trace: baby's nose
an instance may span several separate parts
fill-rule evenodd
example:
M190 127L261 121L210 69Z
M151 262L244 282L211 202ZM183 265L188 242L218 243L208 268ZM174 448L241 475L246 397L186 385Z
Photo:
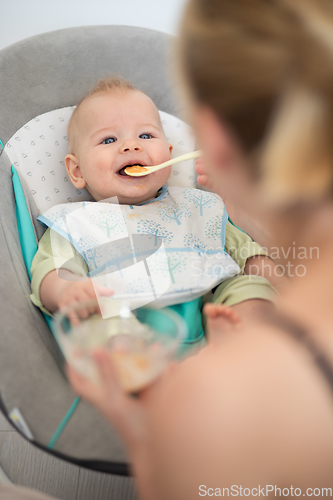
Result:
M126 140L123 144L121 148L122 152L141 151L142 151L142 147L137 141L133 140Z

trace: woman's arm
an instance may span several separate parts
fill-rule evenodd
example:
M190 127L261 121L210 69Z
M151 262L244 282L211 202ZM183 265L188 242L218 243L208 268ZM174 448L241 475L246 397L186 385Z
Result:
M220 345L207 346L197 354L176 365L172 365L156 383L134 399L121 392L107 353L97 352L95 358L98 363L101 381L99 385L92 384L69 368L68 375L75 391L95 405L118 430L128 448L130 460L141 498L145 500L192 500L199 497L199 487L214 488L230 488L234 486L248 488L275 484L282 488L288 484L301 488L310 477L314 481L317 455L312 457L310 450L314 443L318 452L319 443L326 447L328 438L333 446L333 433L328 420L321 416L326 412L327 392L322 380L314 379L308 358L282 334L255 327L251 332L244 330L226 338ZM325 421L325 425L315 425Z

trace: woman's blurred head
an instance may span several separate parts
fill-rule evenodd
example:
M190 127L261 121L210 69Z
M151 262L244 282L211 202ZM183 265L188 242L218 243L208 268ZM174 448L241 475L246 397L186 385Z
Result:
M183 18L178 49L178 63L180 75L188 96L201 146L205 149L205 142L210 149L209 137L211 124L214 119L226 133L228 138L234 138L247 163L250 167L251 178L257 180L271 201L283 207L299 202L306 203L320 200L333 195L333 4L331 0L190 0Z

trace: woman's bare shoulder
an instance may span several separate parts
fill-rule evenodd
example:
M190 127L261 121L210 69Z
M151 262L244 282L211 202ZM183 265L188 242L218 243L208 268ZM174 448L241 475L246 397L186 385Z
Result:
M225 468L241 479L247 476L263 481L272 479L272 470L288 475L290 460L297 465L290 469L292 479L308 476L303 474L308 467L310 476L316 468L315 461L310 458L315 445L320 456L325 456L320 470L328 463L333 466L333 391L307 351L285 333L269 326L259 326L222 338L218 345L209 345L170 371L158 391L159 405L152 405L153 421L158 424L159 446L167 446L167 441L174 442L172 437L176 432L180 451L190 443L191 452L184 452L188 460L193 460L193 469L203 467L214 458L220 464L221 470Z

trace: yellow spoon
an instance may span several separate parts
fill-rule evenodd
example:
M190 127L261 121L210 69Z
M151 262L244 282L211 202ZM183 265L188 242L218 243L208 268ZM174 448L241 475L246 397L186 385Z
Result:
M142 167L138 165L131 166L126 168L125 171L127 175L137 177L144 176L182 161L199 158L202 154L202 150L197 150L180 156L167 161L159 165L153 166L144 166Z

